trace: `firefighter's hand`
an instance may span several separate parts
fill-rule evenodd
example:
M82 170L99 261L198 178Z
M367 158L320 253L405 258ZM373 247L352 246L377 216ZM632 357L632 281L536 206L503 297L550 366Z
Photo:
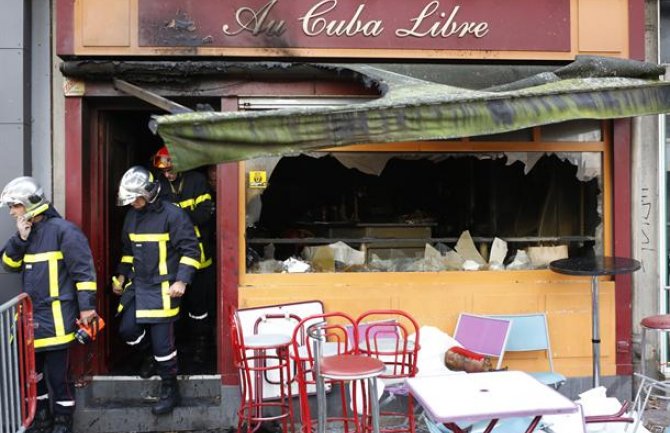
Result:
M23 217L19 217L17 220L17 227L19 234L20 238L25 241L27 240L31 232L32 224L32 219L27 219Z
M117 275L119 276L112 277L112 287L113 293L117 295L121 295L123 292L123 285L125 281L125 277L122 275Z
M80 312L80 318L79 322L85 326L87 326L96 316L97 318L97 314L95 310L86 310Z
M181 297L185 292L186 288L186 284L181 281L176 281L170 286L169 291L170 298L171 297Z

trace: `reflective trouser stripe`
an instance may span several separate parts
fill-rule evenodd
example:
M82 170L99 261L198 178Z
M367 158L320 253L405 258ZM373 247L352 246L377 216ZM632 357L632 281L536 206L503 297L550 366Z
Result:
M207 318L208 317L208 313L205 313L201 315L194 315L190 313L188 314L189 318L196 320L203 320Z
M70 400L66 401L56 401L56 404L66 407L71 407L75 405L75 401L73 400Z
M127 341L126 344L133 346L139 344L145 336L146 334L146 330L143 330L142 334L135 340L133 341Z
M158 362L165 362L170 360L176 357L177 356L177 352L176 350L171 353L171 354L164 356L154 356L154 359Z
M48 394L43 394L36 397L37 400L45 400L49 399L49 394L47 393Z

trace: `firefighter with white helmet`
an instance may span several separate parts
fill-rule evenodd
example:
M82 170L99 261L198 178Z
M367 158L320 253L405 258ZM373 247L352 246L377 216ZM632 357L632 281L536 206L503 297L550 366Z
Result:
M132 205L125 218L122 233L121 261L112 282L113 291L118 295L123 295L125 291L134 290L134 296L128 305L123 306L119 331L121 338L129 345L138 347L150 341L161 382L160 398L151 411L157 415L167 414L181 402L177 382L177 352L174 339L174 322L179 316L181 298L199 266L200 252L193 225L184 211L171 203L163 201L158 197L160 186L151 173L145 167L133 166L124 174L119 185L118 202L119 206Z
M3 267L9 272L22 272L22 288L30 297L34 305L36 365L38 381L37 411L33 422L26 432L33 433L71 433L75 405L74 384L68 380L68 348L74 340L78 322L86 326L98 317L95 311L97 286L94 264L88 240L77 226L61 217L46 198L42 188L33 177L17 177L7 184L0 195L0 206L8 206L10 215L16 219L17 231L6 243L0 252Z

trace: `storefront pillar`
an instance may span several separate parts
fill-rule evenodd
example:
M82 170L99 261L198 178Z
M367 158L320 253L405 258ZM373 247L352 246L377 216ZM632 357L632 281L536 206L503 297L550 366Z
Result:
M612 172L613 198L613 219L614 237L613 241L614 255L622 257L632 257L631 244L631 152L631 119L621 119L613 122L613 168ZM631 375L633 371L632 358L632 316L631 307L632 303L631 282L631 274L615 276L616 340L616 375Z

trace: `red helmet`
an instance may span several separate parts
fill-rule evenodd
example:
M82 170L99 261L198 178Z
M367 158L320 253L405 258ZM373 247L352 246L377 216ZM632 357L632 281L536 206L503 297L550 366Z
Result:
M164 171L169 171L173 168L172 161L171 157L168 150L166 146L162 146L158 151L153 158L153 165L154 167Z

